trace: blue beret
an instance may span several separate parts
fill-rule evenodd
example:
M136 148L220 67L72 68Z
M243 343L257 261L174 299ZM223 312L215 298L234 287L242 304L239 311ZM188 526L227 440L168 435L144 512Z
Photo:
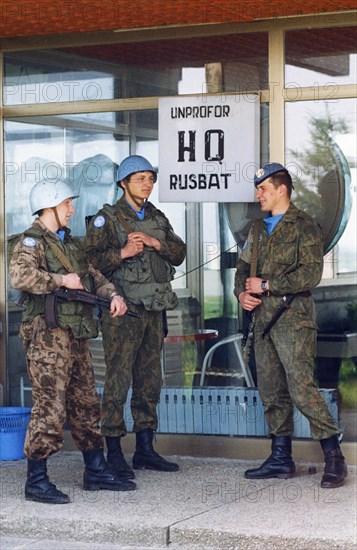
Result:
M289 173L288 171L282 164L273 162L275 163L270 163L263 166L263 168L259 168L256 172L254 178L254 183L255 187L268 178L279 172L284 172L288 174Z

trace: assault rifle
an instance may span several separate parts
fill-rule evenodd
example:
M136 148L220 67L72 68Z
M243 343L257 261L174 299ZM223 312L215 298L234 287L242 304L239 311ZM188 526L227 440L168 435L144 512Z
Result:
M241 348L245 348L246 345L250 334L253 329L254 323L254 310L252 311L244 311L245 319L245 326L241 342Z
M109 309L110 308L111 300L105 299L100 297L95 294L82 290L74 290L61 287L59 289L46 295L45 310L46 321L49 328L54 328L58 326L56 316L56 309L57 301L75 301L95 307L95 306L102 307ZM141 314L128 310L124 314L136 318L141 318Z

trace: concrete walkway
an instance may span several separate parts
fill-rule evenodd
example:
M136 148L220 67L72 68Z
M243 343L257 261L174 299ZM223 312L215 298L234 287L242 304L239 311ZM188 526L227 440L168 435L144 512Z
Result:
M288 549L315 550L356 549L356 466L349 466L349 474L345 486L335 490L322 490L319 485L324 464L315 463L317 474L308 474L311 463L297 463L297 476L289 480L247 481L243 476L245 468L257 466L258 462L233 459L212 458L172 457L180 463L180 472L165 474L149 471L136 472L137 491L131 492L86 492L82 490L83 463L80 452L62 451L49 460L48 467L51 480L62 490L69 494L72 502L66 505L47 505L25 501L23 491L26 473L26 460L1 462L1 550L29 549L36 550L86 550L147 549L232 549L257 550Z

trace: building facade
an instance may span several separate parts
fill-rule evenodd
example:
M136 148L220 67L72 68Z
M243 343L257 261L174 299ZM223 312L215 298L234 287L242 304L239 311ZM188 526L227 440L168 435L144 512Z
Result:
M351 337L340 346L334 335L352 333L356 315L356 22L355 2L290 2L205 2L167 1L107 2L81 0L63 3L27 1L3 2L0 27L1 167L0 219L2 239L0 276L1 364L0 375L6 404L17 405L28 399L25 363L18 336L21 310L15 303L17 295L9 286L7 277L6 238L28 227L32 220L27 203L33 183L45 178L63 178L80 193L71 227L75 235L85 235L85 217L93 214L106 202L112 203L118 197L114 176L117 165L127 154L143 154L158 168L159 178L152 201L165 211L178 234L189 244L186 263L178 269L174 284L180 300L178 309L169 315L170 339L166 342L163 363L167 400L176 404L162 422L162 430L171 433L237 433L230 430L247 430L246 418L239 428L217 420L217 402L237 399L241 410L241 390L251 384L239 365L234 338L245 322L232 293L235 263L251 222L257 211L256 204L204 202L159 203L160 170L159 147L160 99L192 96L205 103L210 96L220 96L222 104L233 95L236 101L256 101L259 108L258 165L272 160L287 164L295 180L294 202L322 222L325 236L325 267L323 281L315 293L321 337L317 369L323 387L335 387L343 361L351 372L351 359L357 355ZM192 419L178 425L177 399L185 411L186 398L194 387L197 401L208 398L199 426ZM100 340L91 343L99 389L102 383L104 367ZM201 339L202 331L218 330L218 340L208 340ZM243 435L263 435L264 425L259 424ZM257 399L248 392L242 399ZM252 179L254 165L246 171Z

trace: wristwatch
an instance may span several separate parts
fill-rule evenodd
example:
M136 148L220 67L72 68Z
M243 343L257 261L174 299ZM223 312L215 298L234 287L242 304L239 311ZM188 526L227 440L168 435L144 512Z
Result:
M262 294L266 296L269 296L269 293L267 280L262 280L261 284Z

